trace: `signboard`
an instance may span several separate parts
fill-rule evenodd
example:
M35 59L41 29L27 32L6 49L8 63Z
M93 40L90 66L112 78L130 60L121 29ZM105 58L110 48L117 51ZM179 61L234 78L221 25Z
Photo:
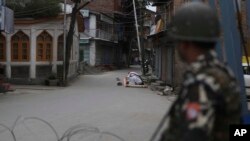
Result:
M80 44L88 44L89 43L89 39L80 39Z
M2 6L0 6L0 29L1 31L4 30L4 7Z
M4 29L5 27L4 31L7 33L13 33L14 31L14 14L13 10L12 10L7 7L6 6L4 11L5 11L4 15L5 13L5 22Z
M8 33L13 33L14 31L14 14L13 10L9 9L9 8L4 6L0 6L0 30L5 32Z
M89 10L80 10L80 14L81 13L83 17L89 17Z

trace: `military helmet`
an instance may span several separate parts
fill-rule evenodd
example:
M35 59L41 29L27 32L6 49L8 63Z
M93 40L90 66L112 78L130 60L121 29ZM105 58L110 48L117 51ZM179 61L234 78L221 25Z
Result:
M207 5L201 2L190 2L190 3L183 5L180 9L176 11L176 13L173 18L171 25L170 23L169 36L174 39L179 40L191 41L206 42L215 42L218 40L220 33L220 26L218 18L214 10Z

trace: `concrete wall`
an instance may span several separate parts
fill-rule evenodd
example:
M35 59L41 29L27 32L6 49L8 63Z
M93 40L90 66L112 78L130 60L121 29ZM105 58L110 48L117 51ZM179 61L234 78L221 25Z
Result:
M91 66L95 66L96 62L96 42L95 41L91 41L90 44L89 50L90 54L90 64Z

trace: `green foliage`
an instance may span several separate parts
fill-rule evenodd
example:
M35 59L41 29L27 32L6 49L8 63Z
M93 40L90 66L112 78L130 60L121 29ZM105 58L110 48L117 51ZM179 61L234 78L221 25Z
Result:
M14 10L15 14L15 18L35 18L35 19L47 17L52 17L56 16L61 12L61 8L59 4L60 0L32 0L28 2L21 2L17 3L16 1L10 0L11 1L7 1L7 6Z

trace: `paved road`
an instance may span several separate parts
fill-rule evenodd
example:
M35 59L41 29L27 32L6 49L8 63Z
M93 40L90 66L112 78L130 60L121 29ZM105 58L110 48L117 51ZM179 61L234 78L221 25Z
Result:
M0 95L0 123L4 124L11 127L17 117L21 116L20 120L17 125L14 131L18 141L56 141L55 136L50 129L39 121L33 120L24 120L24 117L38 117L52 124L60 136L68 129L74 125L78 125L82 123L86 126L96 127L102 131L112 132L127 141L144 141L149 140L160 120L172 102L167 99L166 97L157 95L153 92L146 88L126 88L122 86L116 86L116 77L124 77L128 71L139 71L134 68L130 70L126 70L112 71L97 75L82 75L71 84L71 86L65 88L59 87L27 86L16 86L17 90L15 92L4 95ZM7 138L10 140L9 134L0 127L0 141L8 141ZM87 139L92 140L90 135L86 133ZM106 140L112 141L110 138Z

